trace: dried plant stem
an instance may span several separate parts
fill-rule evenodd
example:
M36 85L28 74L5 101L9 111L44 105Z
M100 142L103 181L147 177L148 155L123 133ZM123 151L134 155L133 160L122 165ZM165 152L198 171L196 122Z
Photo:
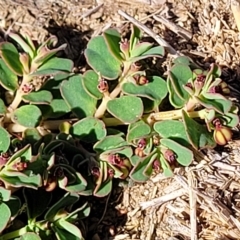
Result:
M119 10L118 13L129 21L131 22L145 32L150 36L155 39L158 44L166 48L167 51L176 58L177 57L181 55L169 44L166 41L143 24L137 20L121 10Z
M231 0L231 8L233 15L235 19L236 25L237 23L238 30L240 33L240 1L238 0Z
M196 240L198 239L197 232L197 219L196 211L197 197L196 193L191 189L195 188L195 184L193 174L190 170L190 172L188 172L188 176L189 194L189 198L190 212L190 216L191 234L191 240Z
M192 33L185 29L177 25L169 20L164 18L165 17L153 15L153 17L156 21L160 22L170 29L171 30L183 38L187 40L193 39L192 38Z

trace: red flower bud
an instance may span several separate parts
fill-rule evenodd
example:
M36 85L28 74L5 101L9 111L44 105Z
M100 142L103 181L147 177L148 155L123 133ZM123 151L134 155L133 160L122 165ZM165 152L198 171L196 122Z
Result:
M103 79L102 78L99 82L98 86L97 87L101 93L106 92L107 92L109 88L108 85L107 81Z
M172 150L168 149L165 151L164 152L164 157L170 164L174 164L176 161L177 156Z

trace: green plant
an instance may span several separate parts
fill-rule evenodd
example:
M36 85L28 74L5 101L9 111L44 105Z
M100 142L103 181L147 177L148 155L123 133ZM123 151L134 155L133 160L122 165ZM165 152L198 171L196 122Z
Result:
M103 34L90 40L85 51L87 62L92 69L83 74L74 74L72 70L73 64L70 60L56 57L58 51L63 50L65 46L51 49L48 46L57 40L53 37L39 46L35 45L28 36L22 36L11 33L10 37L16 41L18 48L10 42L3 42L0 47L0 83L2 87L0 106L1 121L0 134L0 163L1 199L0 210L5 213L0 223L1 239L17 239L21 235L38 239L67 239L65 238L84 239L77 224L84 217L88 216L90 210L87 204L80 206L79 197L93 195L101 198L111 193L113 178L123 180L130 178L138 182L147 181L153 172L162 172L167 176L173 176L174 166L189 166L194 158L193 149L197 150L226 144L232 137L231 128L239 123L236 106L228 99L229 89L222 80L220 68L214 64L206 71L195 67L186 56L175 59L168 72L166 81L148 66L145 59L155 57L164 58L164 48L147 42L141 42L141 32L134 26L129 40L122 39L120 33L114 29L108 29ZM10 223L17 221L24 205L29 219L20 230L15 226L11 229ZM18 196L22 196L23 205ZM52 196L58 196L57 200ZM120 126L125 125L125 129Z

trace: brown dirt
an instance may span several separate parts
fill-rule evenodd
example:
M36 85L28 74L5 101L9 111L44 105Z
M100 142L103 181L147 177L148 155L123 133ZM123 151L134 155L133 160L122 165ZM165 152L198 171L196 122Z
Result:
M34 39L40 42L48 35L53 34L58 36L60 43L66 42L68 46L65 52L66 56L74 60L75 65L80 71L84 71L85 65L83 51L89 39L99 34L105 29L111 26L116 27L123 31L127 31L130 23L118 15L117 10L121 9L137 19L162 37L176 50L191 57L198 64L207 68L211 62L215 62L222 66L224 80L229 83L233 93L233 97L238 101L240 94L239 73L240 37L231 10L229 0L215 0L211 1L203 0L173 0L145 2L129 1L125 0L105 1L103 6L95 12L89 15L88 11L96 6L101 1L82 0L62 0L58 1L46 0L26 0L8 1L0 0L0 26L2 30L2 37L9 31L28 31ZM86 229L87 239L112 239L171 240L182 239L203 240L214 239L223 240L232 239L236 240L240 239L240 178L239 135L237 128L233 140L227 147L195 154L196 159L190 167L176 169L176 177L169 179L164 179L161 175L153 176L147 183L135 184L129 183L121 188L116 186L110 198L93 200L93 210ZM168 19L192 33L193 37L188 41L152 18L155 12ZM164 64L163 68L168 69Z

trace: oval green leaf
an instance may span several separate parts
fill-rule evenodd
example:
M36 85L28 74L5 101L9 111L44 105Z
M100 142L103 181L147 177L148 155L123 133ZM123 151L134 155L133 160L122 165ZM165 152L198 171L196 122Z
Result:
M122 97L111 100L107 103L107 109L109 112L109 113L120 120L125 123L131 123L135 122L140 119L143 113L143 104L141 99L137 97L133 96L122 96Z
M53 97L50 91L45 90L41 90L37 92L32 92L26 95L23 95L22 99L32 104L50 104L52 100Z
M193 153L192 151L176 142L170 139L161 139L160 141L162 145L173 151L177 156L177 162L181 164L182 166L186 166L190 165L194 158Z
M120 75L121 71L121 62L117 60L116 59L110 52L103 36L99 36L92 38L89 42L85 51L85 55L88 63L95 72L100 72L101 76L107 79L112 80L110 79L115 79Z
M25 233L25 234L21 236L19 240L41 240L41 239L36 233L30 232L29 232Z
M1 202L0 205L0 211L1 215L0 222L0 233L4 230L7 225L9 221L11 216L11 212L9 208L5 203Z
M16 91L19 86L18 83L18 78L16 74L12 72L6 64L1 58L0 60L0 83L6 90L15 91Z
M3 152L7 152L8 149L10 145L10 136L8 132L2 127L0 127L0 153Z
M163 78L156 76L152 76L154 77L146 77L149 79L149 83L148 83L144 85L138 85L131 82L126 82L128 83L123 84L122 89L123 92L127 94L132 95L148 98L148 99L157 101L159 105L163 99L167 96L168 91L166 81L162 79Z
M17 75L20 76L22 76L23 72L23 67L19 59L19 55L18 51L15 46L11 43L7 42L4 42L0 44L0 55L6 64L11 70L13 72Z
M40 123L42 116L42 114L40 110L37 106L33 105L25 105L15 110L13 114L12 120L17 123L21 125L26 127L31 128L37 127Z
M93 116L95 112L97 100L89 95L86 91L83 86L83 79L81 75L76 75L65 81L61 84L61 88L60 90L63 98L71 109L76 115L79 119L89 116Z
M106 128L104 122L96 118L92 117L88 117L79 121L72 125L71 129L70 127L70 132L72 135L85 142L95 142L100 140L106 136Z

